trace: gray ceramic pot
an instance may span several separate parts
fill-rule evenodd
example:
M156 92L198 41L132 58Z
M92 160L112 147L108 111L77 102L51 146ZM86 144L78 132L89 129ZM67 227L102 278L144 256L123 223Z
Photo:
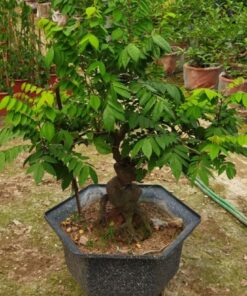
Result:
M140 187L142 188L142 195L141 200L155 203L161 206L167 206L172 213L184 220L184 229L177 237L164 251L157 255L149 255L137 256L122 254L117 255L97 254L83 254L60 226L60 223L76 211L76 204L75 197L71 197L45 213L45 218L61 240L64 248L66 262L69 270L73 276L81 286L83 291L83 296L156 296L160 295L169 281L176 273L179 267L180 260L183 242L193 230L200 222L200 217L193 211L175 197L161 186L145 185ZM80 200L82 207L102 197L105 192L105 185L91 185L80 192Z

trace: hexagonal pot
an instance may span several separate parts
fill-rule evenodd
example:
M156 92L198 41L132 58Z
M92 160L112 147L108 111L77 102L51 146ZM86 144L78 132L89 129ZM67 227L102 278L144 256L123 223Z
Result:
M165 250L158 254L137 256L133 255L119 254L114 255L104 254L85 254L80 251L76 245L64 231L60 226L60 223L76 211L76 202L75 197L71 197L45 213L45 217L47 221L56 233L62 242L64 249L66 263L70 272L80 285L83 291L83 296L156 296L160 295L169 281L178 271L183 242L193 230L200 222L200 216L180 201L164 188L157 185L142 185L142 192L141 201L146 202L152 202L162 207L167 207L175 215L183 219L184 223L184 227L182 231L170 245ZM105 185L91 185L80 191L80 201L82 207L92 202L101 198L105 193Z

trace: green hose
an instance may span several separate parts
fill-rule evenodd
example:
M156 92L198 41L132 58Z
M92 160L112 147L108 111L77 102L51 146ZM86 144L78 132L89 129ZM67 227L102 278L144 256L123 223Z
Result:
M197 178L195 182L196 185L206 194L210 197L217 203L230 213L246 226L247 226L247 217L242 213L233 205L229 202L218 195L205 185L202 181Z

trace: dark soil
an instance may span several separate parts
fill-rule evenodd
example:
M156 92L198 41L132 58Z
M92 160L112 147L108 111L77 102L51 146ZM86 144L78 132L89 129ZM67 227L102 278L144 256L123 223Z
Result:
M176 237L181 232L183 225L181 219L171 219L167 212L152 203L144 203L140 204L141 209L145 212L151 223L152 220L161 222L159 224L155 223L152 224L153 232L149 238L135 243L126 243L126 238L123 237L119 229L124 222L124 220L120 213L110 205L108 205L107 212L107 222L105 228L98 223L99 213L99 203L98 201L83 209L82 214L83 218L79 217L77 213L61 223L64 230L78 246L82 253L90 253L121 254L142 255L151 254L157 254L165 249Z

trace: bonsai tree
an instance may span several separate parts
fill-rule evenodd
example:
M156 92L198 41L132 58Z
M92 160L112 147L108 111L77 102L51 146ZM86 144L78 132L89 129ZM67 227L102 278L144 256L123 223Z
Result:
M133 241L151 236L152 229L145 215L137 206L141 191L135 181L141 182L147 174L157 167L169 166L176 179L185 174L193 183L198 176L206 183L214 170L220 174L226 171L228 178L233 178L235 174L234 164L229 161L227 157L230 151L247 156L247 136L238 132L239 123L235 109L229 108L229 103L237 102L247 107L247 100L244 94L225 99L215 91L204 89L195 91L187 98L177 86L163 82L162 74L155 61L160 57L162 50L170 50L169 46L160 33L162 29L156 13L158 4L147 0L143 1L111 1L98 1L96 6L92 1L81 2L82 19L71 17L63 28L45 18L38 23L52 42L46 56L46 64L56 63L59 82L54 93L26 84L23 88L26 94L22 101L8 96L0 104L0 108L8 108L7 128L9 134L19 135L30 141L29 148L30 154L24 162L28 167L27 172L32 173L36 182L41 182L45 171L54 176L62 183L62 190L72 185L75 193L79 213L81 213L78 189L89 177L97 183L97 176L90 159L78 152L77 147L81 145L94 145L101 154L112 154L115 161L114 168L117 175L107 183L107 193L102 200L99 218L100 223L105 224L105 202L110 201L120 212L124 218L123 231ZM141 222L138 229L134 223L134 216L139 217ZM8 151L2 151L1 156L4 161L14 157L6 157Z

